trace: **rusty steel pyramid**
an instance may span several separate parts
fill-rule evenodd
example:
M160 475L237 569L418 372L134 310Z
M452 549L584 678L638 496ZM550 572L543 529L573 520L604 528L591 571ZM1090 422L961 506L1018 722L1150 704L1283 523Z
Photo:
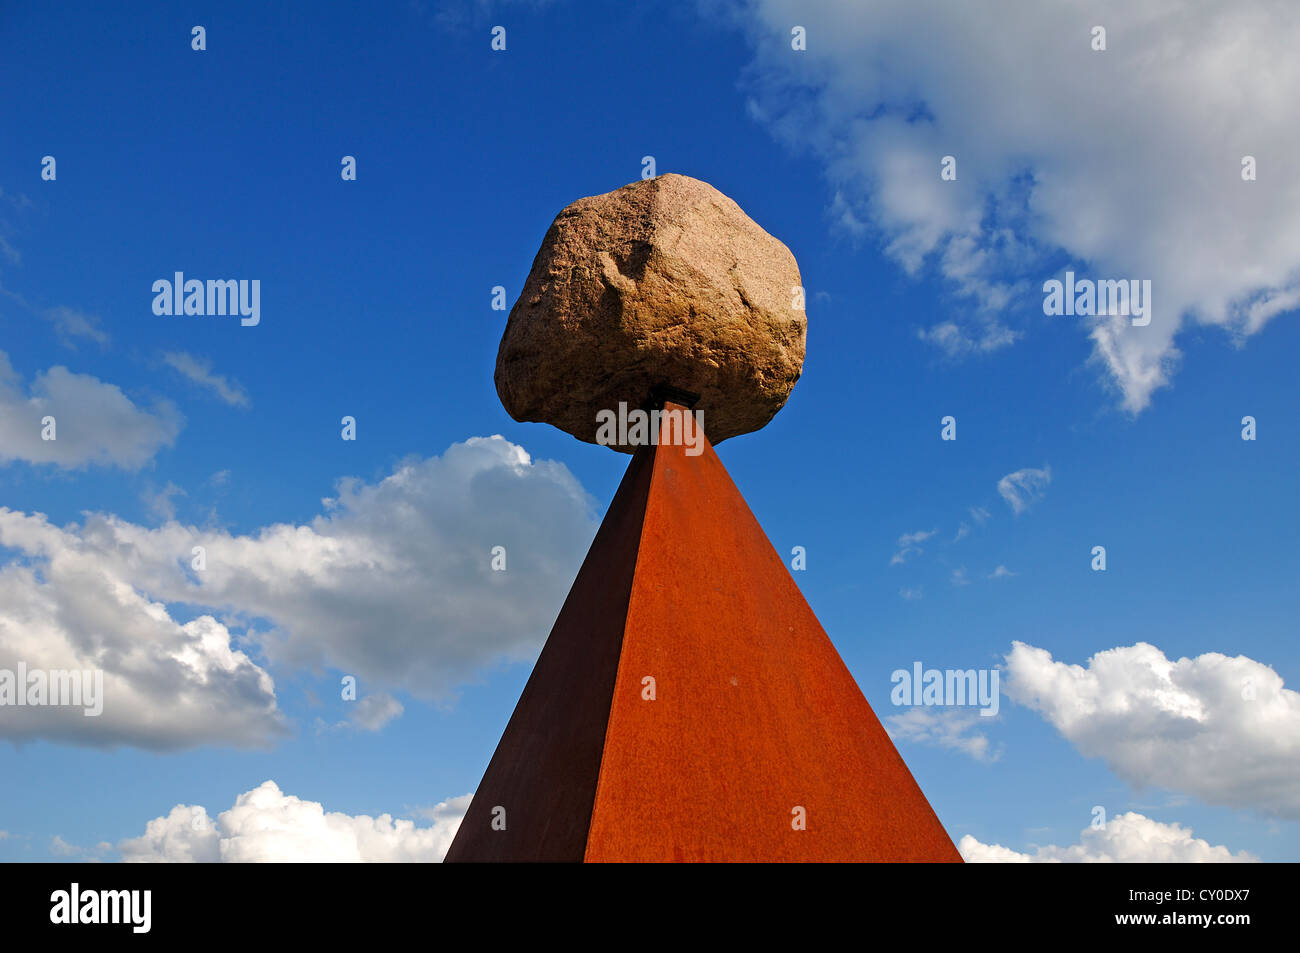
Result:
M664 441L637 449L446 857L446 861L877 861L960 862L962 858L707 439L700 454Z

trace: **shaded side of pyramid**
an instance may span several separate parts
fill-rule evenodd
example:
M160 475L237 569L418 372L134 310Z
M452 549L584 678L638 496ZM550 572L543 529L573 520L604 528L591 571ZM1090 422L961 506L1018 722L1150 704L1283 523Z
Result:
M585 851L641 529L653 468L654 448L644 447L633 457L446 856L444 861L581 861Z
M708 442L696 457L679 444L643 448L635 455L449 852L446 860L724 861L960 861L960 856L880 723ZM493 830L493 808L504 808L505 830Z

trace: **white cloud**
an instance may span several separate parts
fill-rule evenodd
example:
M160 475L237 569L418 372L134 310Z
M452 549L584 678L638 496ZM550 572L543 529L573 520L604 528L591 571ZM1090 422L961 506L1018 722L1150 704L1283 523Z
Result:
M381 692L362 697L352 706L349 715L351 723L365 731L377 732L404 713L404 706L389 694Z
M60 835L55 835L52 839L50 847L51 852L58 856L75 856L81 853L81 848L67 842Z
M889 716L884 720L887 730L893 740L919 743L957 750L977 760L988 762L998 760L1001 750L991 750L989 740L983 732L975 729L988 721L976 711L960 708L912 707L897 715Z
M84 847L67 842L59 835L54 835L51 840L49 851L57 857L70 858L78 862L95 863L101 862L104 855L112 849L112 845L107 842L101 842L93 847Z
M315 729L317 734L329 731L353 731L378 732L403 714L405 709L401 702L386 692L370 693L357 700L347 704L348 716L346 720L341 720L331 724L318 716L315 720Z
M0 738L16 741L41 739L91 745L133 744L158 751L206 743L252 746L265 744L285 731L270 675L234 646L231 631L209 614L180 623L165 605L152 598L132 581L129 560L95 545L82 531L52 527L42 514L30 516L0 507L0 545L17 550L19 557L0 567L0 669L16 673L21 662L30 670L102 671L102 713L87 717L84 707L9 706L0 725Z
M1019 515L1043 497L1051 480L1050 466L1042 469L1025 468L1008 474L1000 479L997 485L997 490L1006 503L1010 506L1015 514Z
M186 352L170 352L163 354L162 361L195 384L212 392L224 402L231 406L247 408L251 406L251 399L241 385L221 375L212 373L211 363Z
M905 587L899 591L900 596L907 601L912 601L919 600L923 595L923 589L920 587L915 587L909 588Z
M183 489L169 480L165 486L157 490L150 488L142 492L142 498L152 513L164 519L170 520L175 518L175 506L172 497L187 495Z
M952 321L943 322L928 329L922 329L917 332L920 339L938 347L950 358L956 359L978 354L989 353L1014 344L1023 334L1009 329L994 319L984 319L975 332Z
M994 571L988 575L988 579L994 579L1009 578L1017 575L1016 573L1009 570L1003 565L998 565Z
M429 699L447 698L458 683L496 660L531 660L544 640L594 533L593 502L563 464L532 460L523 449L497 436L452 445L443 456L405 463L379 483L341 480L337 497L324 501L325 513L305 525L273 524L246 536L170 522L152 529L105 514L87 514L83 526L53 527L44 516L0 509L0 545L17 550L20 557L0 567L0 667L103 668L106 700L102 716L85 718L80 709L22 708L0 724L0 736L164 748L206 743L261 744L283 729L270 675L235 646L230 626L248 627L242 638L275 662L302 667L328 665L375 684ZM395 706L380 699L362 711L364 728L395 716ZM507 571L491 570L492 547L507 549ZM205 613L180 624L175 604ZM205 549L206 569L191 569L195 546Z
M1033 853L1023 853L998 845L985 844L968 834L961 838L957 848L966 862L983 863L1201 863L1258 862L1257 857L1243 850L1234 855L1226 846L1212 846L1206 840L1193 838L1193 832L1176 824L1164 824L1132 811L1109 819L1103 829L1085 828L1080 834L1080 843L1063 847L1052 845L1036 847Z
M442 456L404 463L377 484L351 479L339 481L336 497L323 501L325 512L305 525L274 524L246 536L170 523L153 531L111 518L96 521L92 544L129 557L147 586L169 599L218 608L244 620L269 619L274 631L257 635L271 659L300 666L329 665L384 687L403 689L423 699L444 696L460 681L494 660L530 660L541 647L594 533L593 501L562 463L532 460L522 448L496 436L455 443ZM206 546L207 570L201 573L185 573L175 557L196 545ZM490 555L494 546L506 547L506 571L492 571Z
M101 322L97 316L66 306L60 306L45 310L44 317L52 324L62 344L76 351L76 340L81 339L91 340L103 348L109 343L110 337L102 328Z
M472 799L473 794L467 794L440 802L430 807L416 807L409 812L415 815L439 823L453 823L457 825L463 817Z
M891 559L890 565L896 565L904 563L910 557L921 554L923 550L919 544L936 535L937 530L919 531L904 534L898 538L898 549Z
M238 797L233 807L212 821L202 806L176 805L169 814L149 821L142 837L120 841L117 848L126 862L263 862L440 862L449 846L473 795L450 799L425 812L433 822L422 828L412 821L385 814L374 817L325 811L322 804L285 794L270 780Z
M90 464L111 465L134 471L149 461L160 448L173 444L184 420L171 404L163 402L146 411L135 405L119 388L88 375L74 373L58 365L36 376L27 394L4 352L0 352L0 463L15 460L73 468ZM43 417L55 417L55 440L42 439Z
M166 815L148 821L143 835L137 838L123 840L118 843L117 848L124 862L139 862L210 863L220 861L220 834L205 808L198 806L177 805Z
M1233 4L1097 2L1088 5L997 0L978 4L909 0L878 0L865 17L857 0L807 4L790 0L749 0L735 18L755 48L755 61L744 73L751 114L794 148L809 150L823 161L833 197L830 213L856 234L872 234L909 273L934 268L984 309L961 321L976 329L929 331L938 346L963 351L1013 299L1033 321L1075 321L1092 342L1094 359L1131 413L1146 408L1154 391L1168 384L1180 355L1175 340L1190 321L1220 326L1239 338L1254 334L1273 316L1300 304L1300 191L1288 169L1300 146L1300 129L1293 120L1295 90L1300 88L1300 6L1268 0L1241 0ZM1043 318L1041 285L1066 263L1082 277L1151 279L1155 309L1149 327L1134 327L1124 318ZM807 52L790 51L790 26L798 23L807 29ZM1258 159L1259 181L1241 181L1241 159L1248 154ZM940 160L948 154L957 158L957 181L940 180ZM1092 25L1108 28L1108 50L1090 49Z
M1285 688L1281 677L1269 667L1244 656L1230 657L1215 652L1171 661L1157 648L1144 642L1099 652L1083 667L1054 661L1048 651L1016 641L1006 657L1008 677L1005 690L1010 698L1039 712L1085 756L1103 758L1111 770L1135 787L1150 785L1193 795L1211 804L1253 809L1275 817L1300 818L1300 693Z
M968 585L970 582L968 571L965 566L952 570L951 579L952 585L961 586Z
M970 507L968 510L972 521L978 526L982 526L990 517L989 511L984 507ZM970 523L964 521L959 524L958 529L954 537L953 542L957 542L968 536L973 531Z

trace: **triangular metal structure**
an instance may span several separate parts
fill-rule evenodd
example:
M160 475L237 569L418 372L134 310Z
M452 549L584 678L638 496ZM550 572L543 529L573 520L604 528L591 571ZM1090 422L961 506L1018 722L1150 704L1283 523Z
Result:
M890 739L707 440L694 457L681 442L642 447L636 452L457 833L446 861L955 861L960 856Z

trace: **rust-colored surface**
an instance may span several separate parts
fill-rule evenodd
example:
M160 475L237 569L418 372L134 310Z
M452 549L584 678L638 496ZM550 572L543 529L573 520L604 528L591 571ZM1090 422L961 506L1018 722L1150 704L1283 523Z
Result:
M451 860L722 861L955 861L962 859L881 725L724 468L709 444L693 458L680 445L641 449L634 458L447 858ZM491 806L507 807L508 831L490 831ZM646 677L654 678L655 700L644 698ZM802 808L807 829L795 829L796 808Z
M653 448L645 447L635 454L559 615L447 855L445 861L582 861L601 757L653 461ZM505 830L493 830L493 807L505 807Z
M875 715L714 452L707 444L703 454L690 458L682 446L660 446L656 454L585 859L591 861L960 861L960 856ZM642 699L642 678L655 677L657 699ZM806 813L806 831L792 827L797 806Z

